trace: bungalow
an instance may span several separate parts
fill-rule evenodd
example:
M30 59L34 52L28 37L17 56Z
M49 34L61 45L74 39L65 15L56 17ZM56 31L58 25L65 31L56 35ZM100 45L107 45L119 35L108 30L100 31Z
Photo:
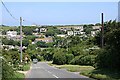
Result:
M40 41L48 43L53 42L53 41L52 37L47 37L45 38L36 38L35 41L36 42Z

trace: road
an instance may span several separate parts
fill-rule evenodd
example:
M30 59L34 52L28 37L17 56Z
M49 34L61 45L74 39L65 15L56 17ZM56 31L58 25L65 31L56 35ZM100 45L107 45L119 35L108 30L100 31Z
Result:
M58 69L52 66L50 66L45 62L39 62L36 64L32 64L32 67L30 71L26 74L26 78L50 78L48 79L53 78L63 78L61 79L66 78L66 79L69 78L76 78L80 80L80 78L89 79L90 80L90 79L84 76L81 76L81 75L66 71L65 69Z

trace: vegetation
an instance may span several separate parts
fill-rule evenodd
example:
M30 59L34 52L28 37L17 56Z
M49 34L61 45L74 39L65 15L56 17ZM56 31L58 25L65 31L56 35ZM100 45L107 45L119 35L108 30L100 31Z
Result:
M106 23L105 26L105 34L104 32L105 37L104 35L105 43L104 48L100 50L99 54L97 56L96 60L96 64L97 68L105 68L116 69L120 70L120 68L118 67L120 64L119 62L120 58L120 53L119 55L120 51L120 48L119 50L120 44L120 39L119 41L120 37L119 38L120 34L120 24L115 21L110 21ZM99 36L98 34L97 36Z
M95 69L93 68L95 67L90 66L86 66L76 65L62 65L58 66L55 67L62 69L63 68L68 70L69 71L74 72L78 72L82 73L85 72L89 72Z
M27 71L30 70L30 66L32 65L28 64L24 64L23 67L23 71Z
M23 46L26 46L27 48L23 50L24 55L23 56L23 60L25 64L26 62L25 58L27 55L28 59L27 62L28 64L31 58L31 60L37 57L38 61L53 61L53 64L62 65L67 64L71 65L77 65L77 67L75 66L75 68L70 66L61 66L71 71L80 71L80 74L83 74L88 76L91 77L99 79L107 78L110 79L119 79L120 77L116 74L119 74L120 66L120 42L120 23L115 21L109 21L104 23L104 46L105 47L101 48L101 32L98 33L95 37L91 37L89 34L91 33L92 27L94 25L84 25L84 31L85 31L87 36L89 36L88 38L84 39L77 35L78 36L71 36L63 38L55 36L58 34L65 34L65 32L63 31L58 30L56 27L45 27L47 28L47 32L42 33L47 37L50 36L52 36L54 40L55 41L51 43L39 42L32 44L36 37L33 35L31 34L35 31L33 30L37 27L23 27L23 31L26 37L24 37L23 42ZM3 55L4 57L9 63L13 68L17 68L18 67L20 62L19 55L19 51L18 49L6 50L3 49ZM18 45L19 47L20 43L19 42L12 40L8 40L5 38L2 39L3 44L8 45ZM85 71L86 67L83 67L83 71L81 66L94 66L87 71L86 69ZM24 65L24 70L28 70L29 69L27 65L25 67ZM94 24L100 26L99 22L98 24ZM78 67L78 65L82 65L80 66Z
M61 65L66 63L66 57L64 51L65 50L60 49L62 50L57 51L53 56L53 64L56 64Z
M7 63L3 58L2 61L2 80L16 80L17 79L22 80L24 77L25 79L25 75L17 72L12 68L13 67L8 64L10 63ZM20 78L21 78L21 79L20 79Z
M46 37L51 36L55 36L57 34L64 34L65 32L58 30L57 27L56 27L51 26L47 27L47 32L45 33Z

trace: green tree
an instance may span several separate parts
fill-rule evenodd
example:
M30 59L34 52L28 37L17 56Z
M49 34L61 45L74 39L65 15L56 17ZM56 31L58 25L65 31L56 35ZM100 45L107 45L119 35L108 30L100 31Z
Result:
M58 50L58 51L54 53L53 58L53 64L55 64L62 65L66 63L66 56L64 50Z
M104 44L104 48L102 52L99 52L99 54L96 59L98 69L99 68L104 68L119 69L120 71L120 68L118 67L120 64L119 62L120 58L120 53L119 55L120 51L120 48L119 50L120 46L120 23L119 23L115 21L110 21L106 23L105 24L105 28L106 26L104 36L105 41Z
M32 34L36 27L30 26L23 26L23 31L25 35L32 35Z
M22 42L23 46L26 46L26 48L29 44L29 40L28 39L24 39Z
M36 43L37 47L42 47L43 48L47 47L47 44L45 42L39 41Z
M66 64L70 64L70 62L74 57L74 55L72 54L66 54Z

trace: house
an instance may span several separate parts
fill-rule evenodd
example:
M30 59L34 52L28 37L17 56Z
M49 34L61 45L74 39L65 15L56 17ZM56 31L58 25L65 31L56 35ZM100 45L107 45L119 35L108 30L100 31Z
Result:
M7 39L10 40L10 39L15 41L19 41L21 36L19 35L17 35L17 31L7 31L6 34ZM22 35L22 37L25 37L25 35Z
M42 34L34 33L33 34L34 36L44 38L45 36L45 35L41 33Z
M67 35L70 36L71 36L75 33L72 31L67 31Z
M6 34L7 38L13 38L17 36L17 32L15 31L7 31Z
M60 30L63 31L67 32L65 31L71 30L71 27L56 27Z
M53 42L53 41L52 37L47 37L45 38L36 38L35 41L36 42L40 41L48 43Z
M74 30L77 31L83 31L83 26L67 26L63 27L57 27L59 30L67 32L66 31Z
M97 33L101 31L101 26L92 26L93 30L92 32L91 30L91 36L94 37Z
M85 32L79 31L67 31L67 35L70 36L75 35L73 36L77 35L81 35L85 34Z
M47 29L45 28L40 28L40 32L42 33L43 31L43 33L47 31Z
M7 31L6 34L7 39L17 40L15 39L18 38L17 33L17 32L18 31Z
M98 30L94 31L91 31L91 36L93 37L100 31Z
M57 35L57 37L66 37L66 35L64 34L61 34Z
M83 31L84 30L83 26L74 26L74 30L79 31Z
M101 30L101 26L92 26L93 30Z

